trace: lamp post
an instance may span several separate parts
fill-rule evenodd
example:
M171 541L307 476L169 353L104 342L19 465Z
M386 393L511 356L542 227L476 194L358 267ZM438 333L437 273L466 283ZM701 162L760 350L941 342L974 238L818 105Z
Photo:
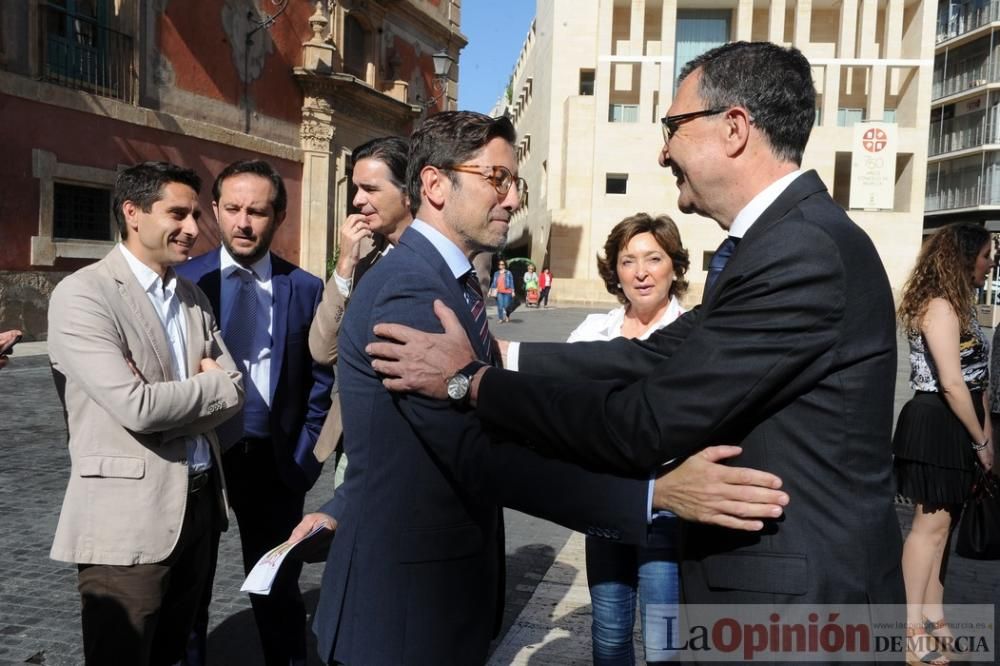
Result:
M443 50L433 53L432 58L434 70L434 90L437 94L433 97L429 99L423 99L419 94L416 98L417 102L426 110L433 106L447 91L447 81L452 65L454 61L447 51Z

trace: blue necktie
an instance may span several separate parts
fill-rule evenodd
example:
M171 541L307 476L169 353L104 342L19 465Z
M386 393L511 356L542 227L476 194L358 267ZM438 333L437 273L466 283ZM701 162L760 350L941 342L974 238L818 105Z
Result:
M739 243L740 239L729 235L720 245L710 261L709 266L704 293L707 295L711 290Z
M463 281L464 287L463 291L467 304L470 308L482 346L486 351L486 361L492 364L493 358L492 341L488 327L484 300L480 284L474 269L470 269L465 275Z
M257 300L255 275L252 271L244 268L236 268L231 274L232 278L240 280L240 284L230 312L223 338L231 354L244 375L245 381L249 381L249 365L252 360L254 341L257 324Z
M242 422L242 432L235 432L241 419L230 419L218 431L221 441L235 441L241 437L264 438L270 434L269 409L264 396L270 387L257 387L251 375L251 366L258 362L261 348L256 342L259 323L257 276L252 270L238 266L229 277L240 281L223 335L223 339L244 379L245 399ZM268 339L261 344L271 344Z

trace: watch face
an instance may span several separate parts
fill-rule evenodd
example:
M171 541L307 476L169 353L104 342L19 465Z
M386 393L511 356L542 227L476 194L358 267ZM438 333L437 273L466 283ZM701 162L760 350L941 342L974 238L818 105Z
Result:
M447 386L447 393L452 400L462 400L466 395L469 389L470 383L469 378L461 374L456 374L448 379Z

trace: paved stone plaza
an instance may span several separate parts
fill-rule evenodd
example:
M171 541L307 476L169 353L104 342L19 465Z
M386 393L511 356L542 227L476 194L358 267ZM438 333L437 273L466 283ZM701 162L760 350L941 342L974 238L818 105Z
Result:
M0 663L68 666L82 663L75 566L47 559L69 469L62 413L51 380L44 343L23 343L8 368L0 372L0 401L6 408L0 429L0 513L2 517L0 556ZM507 604L503 630L490 664L514 664L589 664L589 603L584 572L583 538L553 524L507 510ZM214 665L260 665L256 633L246 596L238 590L243 577L235 524L222 539L219 570L215 580L209 651ZM539 310L515 310L511 325L493 328L501 337L528 341L561 339L593 309L563 308ZM997 601L1000 597L1000 562L975 562L954 557L948 574L948 603ZM301 579L310 612L316 605L322 565L307 565ZM308 498L307 508L315 508L328 498L334 474L327 469ZM900 355L897 385L897 410L908 397L906 355ZM908 524L909 508L899 507L901 522Z

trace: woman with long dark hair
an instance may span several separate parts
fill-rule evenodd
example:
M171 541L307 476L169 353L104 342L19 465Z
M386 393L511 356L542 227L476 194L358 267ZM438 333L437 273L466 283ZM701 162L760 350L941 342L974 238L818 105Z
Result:
M990 470L993 460L993 444L987 397L989 346L974 313L974 290L983 287L992 267L990 234L981 226L963 223L945 226L926 239L912 273L904 287L898 315L909 341L911 370L910 383L916 394L901 411L893 443L898 493L915 503L912 528L904 544L902 563L907 601L908 660L937 664L949 664L935 640L950 635L943 613L943 568L951 525L971 491L976 464Z

